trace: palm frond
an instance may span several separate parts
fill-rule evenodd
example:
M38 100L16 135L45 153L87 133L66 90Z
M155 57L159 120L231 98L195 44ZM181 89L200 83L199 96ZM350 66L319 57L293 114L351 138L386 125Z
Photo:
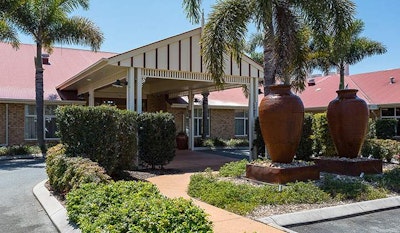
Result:
M89 9L89 6L90 0L54 0L52 1L57 1L55 5L59 6L62 11L70 13L71 12L74 10L79 8L80 7L85 10Z
M77 44L91 46L92 50L97 51L102 43L104 39L103 35L100 30L93 22L86 18L82 17L75 16L64 21L62 25L58 28L54 28L53 34L53 38L54 42L57 42L69 44Z
M12 45L14 48L18 48L19 44L18 36L18 32L12 27L8 24L6 20L0 20L0 41L12 44Z
M202 52L205 64L212 76L217 87L222 87L224 83L223 74L224 76L224 57L227 54L232 54L238 63L240 62L240 57L244 47L244 42L247 30L247 24L251 17L251 5L249 5L250 1L236 0L219 1L215 6L204 29L201 41L202 45Z
M183 0L182 4L184 9L185 9L186 15L190 22L198 24L201 18L201 4L202 0Z

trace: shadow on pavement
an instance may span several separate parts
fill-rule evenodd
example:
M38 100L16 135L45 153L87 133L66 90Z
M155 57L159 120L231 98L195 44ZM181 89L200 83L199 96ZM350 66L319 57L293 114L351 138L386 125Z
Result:
M44 158L36 158L34 159L24 159L6 160L0 161L0 170L5 170L9 171L16 170L23 168L38 168L42 169L46 166L42 163L46 162Z

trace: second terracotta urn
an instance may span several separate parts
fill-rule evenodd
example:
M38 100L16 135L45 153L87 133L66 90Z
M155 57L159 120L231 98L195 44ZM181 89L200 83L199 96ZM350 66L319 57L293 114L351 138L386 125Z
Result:
M356 93L358 90L354 89L346 89L342 90L337 90L338 97L329 103L327 111L327 117L329 129L338 155L339 157L356 158L359 154L360 150L365 138L367 132L369 113L368 107L365 101L357 97Z
M304 115L304 106L300 98L292 93L290 85L272 85L270 88L270 93L261 100L259 107L259 119L262 135L272 161L274 162L287 163L291 163L294 157L301 138Z

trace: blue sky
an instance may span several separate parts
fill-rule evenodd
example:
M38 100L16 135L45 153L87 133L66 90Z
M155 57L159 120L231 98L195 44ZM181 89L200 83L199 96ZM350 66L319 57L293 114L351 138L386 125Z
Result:
M100 27L104 34L105 40L101 48L102 51L113 52L123 52L193 29L201 25L193 25L187 20L183 9L181 0L118 0L114 1L92 0L89 11L76 11L75 14L87 17L93 21ZM366 25L362 35L382 43L386 46L388 52L383 55L378 55L365 59L359 63L350 67L350 73L355 74L387 69L400 68L400 0L355 0L357 7L357 13L356 18L362 19ZM215 0L203 0L203 5L206 16L210 12L212 4L216 2ZM28 37L21 37L22 42L27 43L33 43ZM63 45L63 47L75 47L68 45Z

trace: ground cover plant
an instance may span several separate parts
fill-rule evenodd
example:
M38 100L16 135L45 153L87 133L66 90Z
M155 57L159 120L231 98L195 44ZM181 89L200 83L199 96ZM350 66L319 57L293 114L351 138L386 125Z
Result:
M248 215L258 207L268 205L277 206L281 205L314 204L348 202L363 201L384 198L394 193L398 194L400 190L400 166L381 175L370 175L363 178L357 177L350 177L334 175L325 173L319 181L300 182L290 183L283 186L250 182L239 177L245 173L245 168L246 160L228 163L217 172L214 172L209 169L202 173L196 174L191 177L188 191L189 195L208 203L235 213L243 215Z
M71 221L77 223L82 232L132 232L145 233L152 232L157 233L168 232L212 232L212 224L207 220L206 215L203 210L196 206L190 201L181 198L177 199L169 199L160 194L158 190L153 184L146 182L124 181L120 181L109 184L86 184L81 187L70 192L67 196L67 206L68 216Z
M22 145L14 145L12 146L4 146L0 147L0 156L6 156L25 155L38 154L42 152L38 146Z

